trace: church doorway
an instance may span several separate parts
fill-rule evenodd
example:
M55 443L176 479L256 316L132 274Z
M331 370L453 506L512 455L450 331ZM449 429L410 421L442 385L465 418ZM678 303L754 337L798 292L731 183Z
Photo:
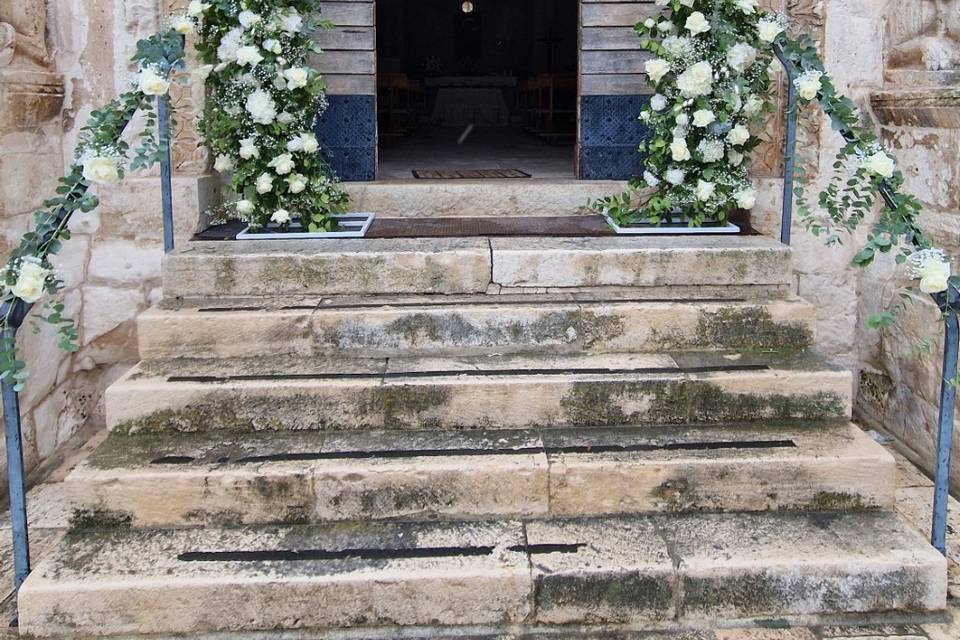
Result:
M537 177L541 178L574 178L576 171L578 76L578 0L376 0L376 112L378 151L378 180Z

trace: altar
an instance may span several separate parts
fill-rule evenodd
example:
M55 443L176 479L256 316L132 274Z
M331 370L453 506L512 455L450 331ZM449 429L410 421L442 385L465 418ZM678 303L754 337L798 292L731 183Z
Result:
M512 76L447 76L424 79L425 86L435 91L433 98L432 120L445 126L463 127L470 124L501 127L510 125L510 110L504 92L510 91L517 86L517 78Z

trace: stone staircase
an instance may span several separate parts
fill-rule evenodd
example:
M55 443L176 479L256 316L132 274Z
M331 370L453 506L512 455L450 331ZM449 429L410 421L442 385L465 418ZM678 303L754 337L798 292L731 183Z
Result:
M732 237L582 238L535 237L347 240L318 242L194 241L167 257L164 267L165 302L139 318L141 363L107 391L108 440L65 480L82 508L61 550L37 568L19 592L20 629L34 637L233 634L261 638L352 629L356 638L592 637L624 630L773 624L895 612L917 616L946 607L946 561L893 513L894 461L883 449L850 423L851 374L812 352L814 309L793 294L789 249L763 236Z

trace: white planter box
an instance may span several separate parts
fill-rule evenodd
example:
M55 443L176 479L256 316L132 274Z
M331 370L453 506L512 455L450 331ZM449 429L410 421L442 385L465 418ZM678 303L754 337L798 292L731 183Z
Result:
M291 223L287 231L281 231L278 224L270 223L267 227L251 233L249 226L236 235L236 240L243 240L253 239L260 240L326 239L341 238L360 238L365 236L374 218L374 213L348 213L331 216L338 221L340 230L329 232L312 232L304 231L297 222Z
M727 234L732 234L741 232L739 226L730 222L720 223L705 222L701 227L691 227L684 221L678 218L673 221L662 223L658 226L645 222L640 222L624 227L619 226L608 216L603 216L616 234L625 235L645 235L668 234L674 235Z

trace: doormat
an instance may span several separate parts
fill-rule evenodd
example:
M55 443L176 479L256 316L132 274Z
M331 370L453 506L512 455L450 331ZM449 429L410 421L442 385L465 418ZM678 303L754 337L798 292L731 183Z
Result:
M451 170L447 171L435 170L413 170L412 172L415 178L420 179L493 179L516 178L532 178L531 174L515 169L484 169L482 170Z

